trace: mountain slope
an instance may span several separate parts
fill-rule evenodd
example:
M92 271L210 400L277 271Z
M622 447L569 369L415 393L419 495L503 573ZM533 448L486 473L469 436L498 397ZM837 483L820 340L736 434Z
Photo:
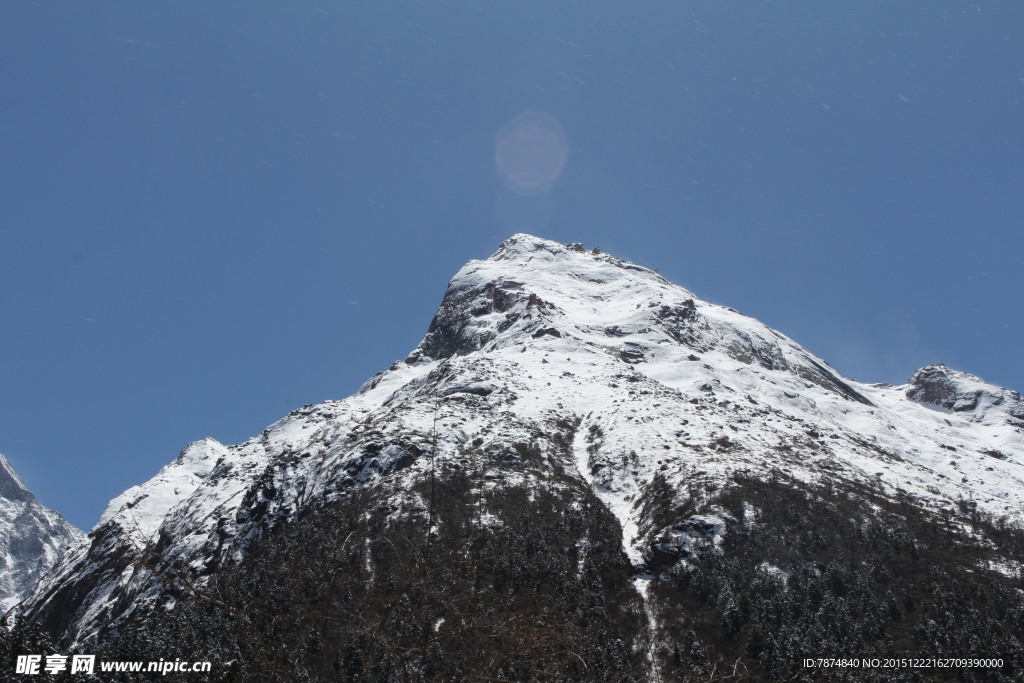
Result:
M155 477L112 501L87 540L66 556L29 600L30 614L67 642L102 641L165 608L214 589L241 602L251 599L224 581L264 585L282 559L279 551L330 527L324 540L365 576L352 594L365 601L386 572L447 580L434 554L443 546L453 563L463 546L500 550L539 536L532 553L549 558L545 566L500 567L469 557L476 592L482 583L514 605L518 586L551 580L568 592L565 571L550 569L568 558L604 616L584 623L617 623L614 613L641 620L615 635L634 661L595 646L595 661L617 661L618 678L648 677L683 648L666 627L676 613L656 576L683 586L693 566L710 567L725 547L755 527L752 520L773 510L758 482L773 482L772 497L803 500L808 508L834 497L818 514L846 520L845 501L866 530L885 514L900 517L886 528L918 529L910 520L944 519L951 535L953 520L976 516L975 534L1020 517L1024 506L1024 404L1018 394L941 366L924 367L904 386L868 385L846 380L791 339L731 309L707 303L646 268L575 246L516 234L487 260L470 262L455 275L421 344L405 359L373 377L351 398L302 407L242 444L227 447L209 439L191 444ZM962 552L957 571L983 566L1016 576L1020 557L996 544L991 552ZM441 635L454 606L451 595L421 618ZM416 665L395 655L374 676L410 675ZM557 506L581 512L572 533L557 518ZM347 666L384 656L379 648L348 655ZM396 557L380 543L399 544L399 535L411 551ZM379 640L385 619L358 636ZM791 557L792 567L766 567L793 576L803 558ZM609 638L585 627L582 636L600 644ZM481 662L473 671L495 673L501 666ZM692 625L694 643L711 638ZM506 675L529 658L504 663ZM364 606L370 612L402 593ZM396 654L421 647L394 645ZM536 600L552 598L541 586Z
M28 595L38 578L56 563L66 547L83 538L82 532L65 521L59 514L40 505L20 480L4 456L0 454L0 548L4 549L0 561L0 612L6 612Z

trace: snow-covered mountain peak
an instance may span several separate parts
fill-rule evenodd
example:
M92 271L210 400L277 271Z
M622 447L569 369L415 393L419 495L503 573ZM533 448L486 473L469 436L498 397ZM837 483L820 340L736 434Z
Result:
M32 494L28 491L24 484L5 458L0 454L0 497L10 500L29 500L33 498Z
M870 401L831 371L826 364L783 335L733 309L702 301L687 289L669 282L655 271L578 244L563 244L519 233L504 242L490 259L469 261L450 282L443 301L421 345L407 358L407 363L463 356L476 351L529 346L574 343L575 348L602 351L635 366L656 359L668 364L713 353L714 359L788 373L806 381L863 404Z
M1024 401L1018 392L993 385L972 374L952 369L941 363L923 367L910 378L905 395L911 400L934 409L950 413L959 413L971 421L989 423L1008 422L1011 426L1024 427Z
M666 304L694 307L693 295L681 287L671 285L655 272L577 244L567 245L519 233L505 241L489 259L471 261L459 271L449 284L446 294L424 340L410 360L438 359L462 355L487 347L495 348L522 343L547 336L583 338L592 333L607 331L614 336L621 330L649 328L659 324L657 307Z
M706 302L648 269L576 244L565 245L522 234L505 241L489 259L469 261L453 278L422 342L405 360L374 376L353 397L300 408L240 445L224 446L211 439L194 442L151 480L114 499L87 542L68 555L31 600L37 617L65 629L70 639L90 638L116 623L126 608L119 595L156 603L163 589L158 579L136 569L140 556L159 555L161 563L200 581L245 555L250 543L278 523L363 492L430 518L431 501L418 486L438 472L470 477L480 491L520 485L584 491L617 519L628 558L639 568L659 538L676 538L677 545L715 525L706 518L676 520L667 528L643 501L662 488L670 510L694 478L722 485L738 470L760 477L777 470L800 482L847 481L897 495L930 509L953 510L957 501L970 499L985 511L1018 519L1024 502L1024 429L1008 423L1021 397L940 365L921 370L908 386L866 385L844 378L793 340L732 309ZM976 408L958 410L956 401L978 389Z
M0 454L0 613L5 612L27 595L40 575L56 563L65 547L82 537L82 532L69 524L59 514L40 505L31 492L27 489L4 456Z

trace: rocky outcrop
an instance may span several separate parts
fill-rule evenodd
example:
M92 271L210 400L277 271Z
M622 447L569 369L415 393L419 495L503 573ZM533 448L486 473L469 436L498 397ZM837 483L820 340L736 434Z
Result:
M910 378L905 394L910 400L935 409L949 412L966 414L971 420L978 421L995 416L1004 418L1016 426L1024 426L1024 400L1017 391L994 386L973 375L952 369L943 364L935 364L920 369Z

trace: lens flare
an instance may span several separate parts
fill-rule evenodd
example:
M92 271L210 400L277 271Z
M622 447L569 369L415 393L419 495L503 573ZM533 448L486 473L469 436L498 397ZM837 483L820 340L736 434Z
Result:
M555 117L541 112L527 111L517 117L500 130L497 136L495 156L498 173L504 183L512 190L523 195L538 194L550 189L559 178L565 166L569 149L568 141L560 124Z

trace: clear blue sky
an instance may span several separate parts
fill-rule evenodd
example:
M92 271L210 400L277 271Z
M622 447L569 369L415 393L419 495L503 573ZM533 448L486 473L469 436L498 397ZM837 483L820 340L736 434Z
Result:
M902 382L919 366L940 361L1023 391L1021 276L1024 271L1024 3L950 0L745 2L433 1L271 2L4 1L0 8L0 448L42 501L88 529L111 497L153 475L188 442L207 436L238 443L300 405L345 396L417 344L454 272L468 259L485 257L516 230L594 246L654 268L708 300L732 306L788 334L855 380ZM544 122L524 143L561 135L568 151L539 186L519 188L495 168L497 135L526 112Z

